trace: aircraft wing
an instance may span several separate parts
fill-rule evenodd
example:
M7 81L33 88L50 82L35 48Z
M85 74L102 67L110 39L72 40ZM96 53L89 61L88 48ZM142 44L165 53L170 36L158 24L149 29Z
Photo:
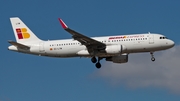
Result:
M72 36L75 40L79 41L82 45L85 45L90 53L91 53L97 50L102 50L100 49L104 50L106 47L107 46L103 43L93 39L77 32L69 28L68 27L63 21L63 20L59 18L60 23L65 30L71 34L72 34Z

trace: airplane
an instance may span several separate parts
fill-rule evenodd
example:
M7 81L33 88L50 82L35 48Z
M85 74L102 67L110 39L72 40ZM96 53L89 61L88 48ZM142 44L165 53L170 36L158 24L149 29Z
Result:
M105 59L106 61L110 61L114 63L127 63L128 61L128 55L132 53L150 52L151 56L151 60L155 62L154 52L157 51L165 50L173 47L176 44L171 40L169 39L165 36L161 34L153 33L148 32L148 33L137 34L123 35L108 36L96 37L89 37L82 34L71 29L64 23L62 19L58 18L59 21L63 29L68 32L72 35L72 39L54 40L49 40L45 41L38 38L23 22L20 18L16 17L11 17L10 20L16 40L16 42L11 40L7 41L12 45L8 47L8 50L24 53L42 56L53 57L63 58L78 57L86 57L91 58L91 62L96 64L95 65L97 69L101 68L101 65L100 60Z

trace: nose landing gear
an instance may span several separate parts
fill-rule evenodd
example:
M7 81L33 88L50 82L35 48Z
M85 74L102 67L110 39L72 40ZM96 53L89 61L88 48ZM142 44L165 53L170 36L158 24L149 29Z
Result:
M151 56L151 59L154 63L155 59L153 52L150 52Z

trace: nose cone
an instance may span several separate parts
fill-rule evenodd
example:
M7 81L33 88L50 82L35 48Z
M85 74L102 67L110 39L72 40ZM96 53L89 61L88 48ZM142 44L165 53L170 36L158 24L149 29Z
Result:
M170 40L169 40L168 44L170 47L170 48L174 46L175 45L174 41Z

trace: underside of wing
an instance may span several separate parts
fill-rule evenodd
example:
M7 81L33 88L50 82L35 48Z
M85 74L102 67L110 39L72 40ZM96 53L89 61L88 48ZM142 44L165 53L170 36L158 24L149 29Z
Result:
M86 46L89 52L90 53L94 52L98 50L104 50L106 47L107 46L103 43L93 39L77 32L69 28L68 27L62 20L62 19L59 18L60 23L65 30L71 34L72 34L72 37L76 40L80 42L81 44Z

